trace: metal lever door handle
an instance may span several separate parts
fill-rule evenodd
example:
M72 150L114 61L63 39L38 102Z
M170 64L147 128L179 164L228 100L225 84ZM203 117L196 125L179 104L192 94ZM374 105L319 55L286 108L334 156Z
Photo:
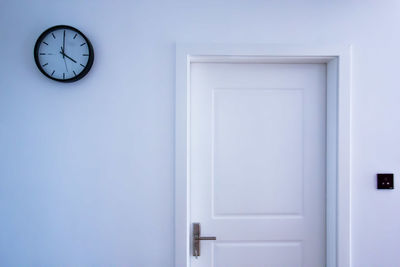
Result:
M201 240L199 241L204 240L216 240L216 237L197 237L196 240Z
M216 240L216 237L201 237L200 223L193 223L193 256L197 257L200 256L200 241L212 240Z

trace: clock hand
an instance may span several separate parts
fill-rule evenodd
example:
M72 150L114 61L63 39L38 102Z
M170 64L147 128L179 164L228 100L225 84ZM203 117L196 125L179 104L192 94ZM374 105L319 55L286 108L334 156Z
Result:
M66 57L75 63L76 63L78 62L64 53L65 52L60 51L60 54L62 54L64 58L64 55Z
M63 48L64 47L61 47L61 51L60 52L63 56L64 64L65 62L66 71L69 72L68 70L66 61L64 55L65 55L63 51L64 51Z
M69 72L67 66L65 58L64 57L64 61L67 72Z
M65 54L64 53L65 57L66 57L75 63L77 63L77 61Z
M65 29L63 32L63 43L62 50L64 54L65 44ZM63 58L65 58L65 55L63 55Z

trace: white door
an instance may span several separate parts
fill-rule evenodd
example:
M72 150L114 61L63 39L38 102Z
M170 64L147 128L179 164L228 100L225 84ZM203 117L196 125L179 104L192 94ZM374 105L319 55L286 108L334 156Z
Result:
M326 224L325 220L326 192L325 154L326 146L326 64L260 64L228 63L192 63L190 79L190 164L190 221L201 225L201 236L215 236L217 241L200 241L200 255L197 259L191 255L191 267L325 267L326 249Z

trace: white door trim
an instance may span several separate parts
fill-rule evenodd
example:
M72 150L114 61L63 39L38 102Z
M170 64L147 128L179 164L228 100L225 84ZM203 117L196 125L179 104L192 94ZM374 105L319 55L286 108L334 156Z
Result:
M350 195L351 191L350 170L350 131L351 63L351 46L303 46L281 45L236 45L214 44L210 45L200 44L178 44L176 48L176 110L175 133L175 267L181 267L190 266L190 197L189 154L190 148L189 144L190 78L190 62L239 62L254 63L258 62L273 63L327 63L327 68L327 215L327 267L351 267L351 240Z

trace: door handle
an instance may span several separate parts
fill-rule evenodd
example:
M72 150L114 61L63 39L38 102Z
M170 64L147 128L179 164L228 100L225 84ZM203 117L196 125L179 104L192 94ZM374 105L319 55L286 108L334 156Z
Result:
M197 257L200 256L200 241L212 240L216 240L216 237L203 237L201 236L201 232L200 223L193 223L193 256Z

